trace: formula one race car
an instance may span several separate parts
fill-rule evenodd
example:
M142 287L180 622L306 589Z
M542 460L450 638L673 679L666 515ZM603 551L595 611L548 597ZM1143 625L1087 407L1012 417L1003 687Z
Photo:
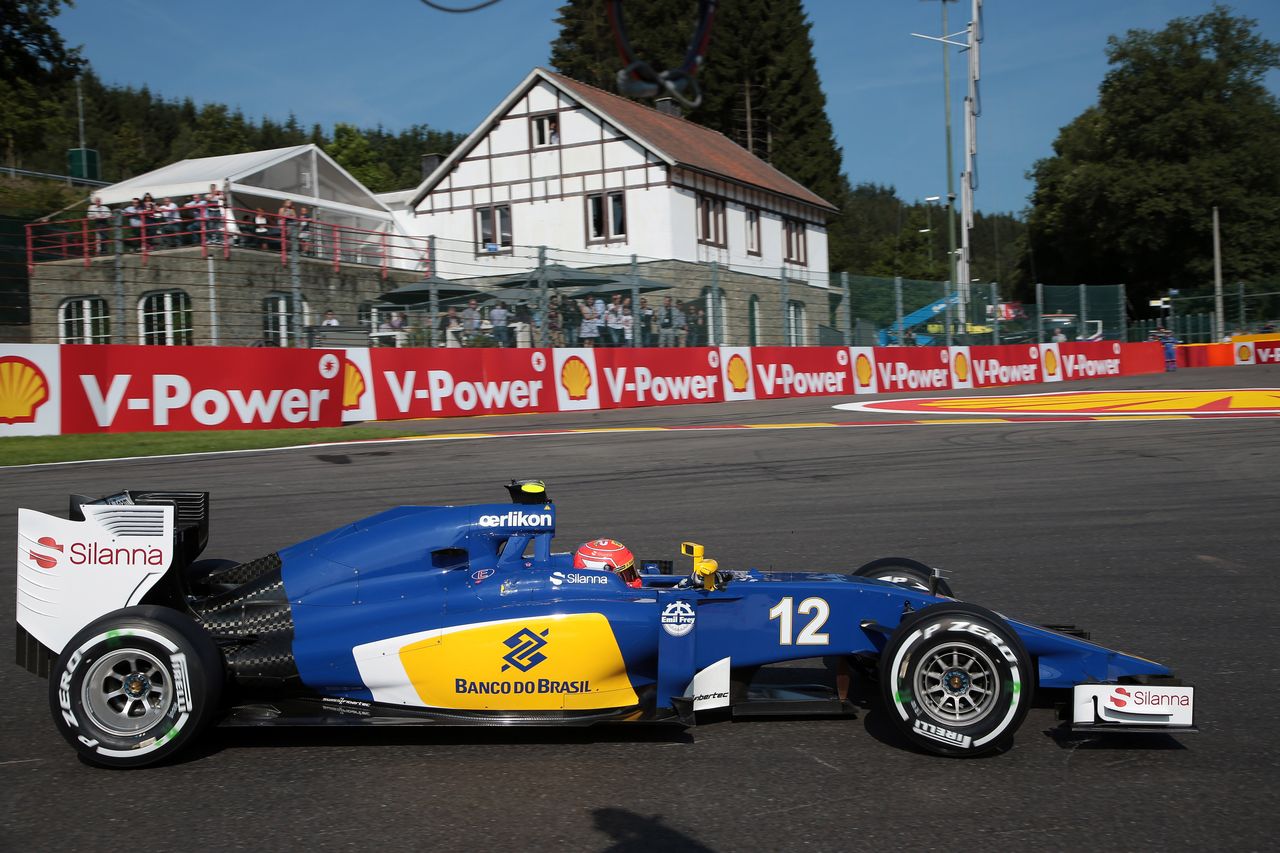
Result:
M511 504L394 508L246 563L199 559L208 536L208 493L128 490L97 500L72 496L69 520L21 509L19 517L17 621L19 663L49 679L55 725L88 762L115 767L141 766L169 758L210 723L253 726L339 724L559 725L669 721L685 725L718 708L739 716L853 715L850 686L874 681L896 727L918 748L945 755L977 755L1007 748L1036 696L1061 701L1075 730L1194 731L1193 693L1160 664L1110 650L1067 632L1025 624L955 599L937 571L901 558L875 561L851 573L724 571L694 542L680 546L693 566L688 576L670 574L671 563L646 562L638 587L610 571L575 568L570 554L551 552L557 512L542 482L521 480L508 486ZM827 684L786 686L765 676L770 665L812 658L826 661Z

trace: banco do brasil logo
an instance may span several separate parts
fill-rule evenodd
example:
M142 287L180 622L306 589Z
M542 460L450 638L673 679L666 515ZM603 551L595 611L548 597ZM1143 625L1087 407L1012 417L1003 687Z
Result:
M546 660L547 656L540 651L548 642L544 639L548 634L550 629L545 629L539 635L527 628L522 629L502 642L512 650L503 657L505 663L501 671L514 667L522 672L527 672Z

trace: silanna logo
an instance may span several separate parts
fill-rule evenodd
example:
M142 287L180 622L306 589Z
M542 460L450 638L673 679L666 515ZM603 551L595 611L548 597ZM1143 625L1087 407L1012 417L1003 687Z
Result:
M522 672L528 672L548 658L540 650L548 644L545 638L549 633L549 629L545 629L539 635L527 628L522 629L502 642L512 651L503 656L504 664L501 671L514 667Z
M37 409L49 400L49 384L43 373L32 361L16 356L0 357L0 424L31 423L35 421Z
M1130 695L1126 689L1120 687L1115 689L1109 698L1109 702L1118 708L1124 708L1128 703L1127 699Z
M29 550L29 556L32 561L41 568L47 570L55 568L58 563L58 558L46 553L41 553L34 550ZM36 544L45 548L58 551L60 553L64 551L63 546L51 537L42 537L38 539Z
M58 566L62 559L52 553L64 554L68 563L74 566L163 566L165 557L160 549L152 547L113 547L101 545L96 542L75 542L65 546L51 537L39 537L35 543L46 551L29 550L30 559L39 567L46 570L51 570Z

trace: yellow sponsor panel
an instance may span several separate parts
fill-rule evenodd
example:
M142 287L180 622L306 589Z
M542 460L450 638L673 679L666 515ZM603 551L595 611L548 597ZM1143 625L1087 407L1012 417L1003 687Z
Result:
M443 637L410 644L400 649L400 660L421 701L427 706L472 710L586 710L634 705L639 701L627 675L624 661L608 620L600 613L538 617L485 625L446 632Z

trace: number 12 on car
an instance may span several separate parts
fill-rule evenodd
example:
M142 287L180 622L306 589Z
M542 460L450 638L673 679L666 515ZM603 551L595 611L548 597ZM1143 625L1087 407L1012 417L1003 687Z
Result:
M817 646L829 644L829 634L820 632L828 618L830 610L828 603L824 599L817 597L804 598L793 610L793 598L788 596L781 599L769 612L770 621L779 620L779 644L783 646L796 645L810 645ZM802 616L812 615L807 623L800 630L798 637L793 634L795 614Z

